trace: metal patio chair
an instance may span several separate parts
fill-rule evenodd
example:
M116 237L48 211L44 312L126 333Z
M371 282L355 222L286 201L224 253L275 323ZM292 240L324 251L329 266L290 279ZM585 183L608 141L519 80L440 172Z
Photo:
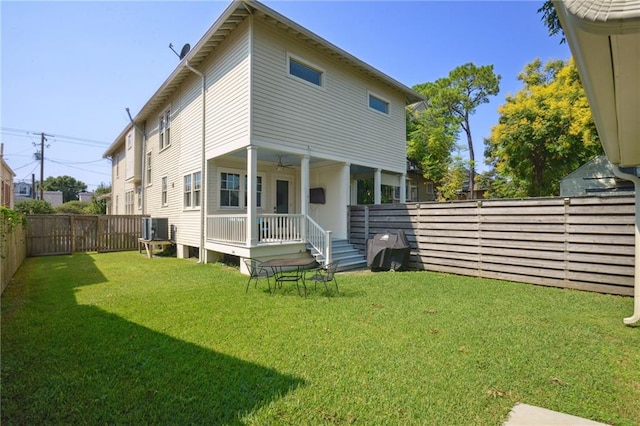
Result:
M254 281L254 288L257 288L258 280L262 278L266 278L267 280L269 292L271 293L270 279L274 274L272 268L262 266L262 262L256 259L250 258L244 258L243 260L247 268L249 273L249 277L246 288L245 293L247 293L250 284L253 279Z
M314 274L305 280L314 281L314 286L317 290L317 285L319 282L324 283L326 291L329 292L328 287L328 282L334 282L336 289L336 293L339 294L339 290L337 282L335 275L339 262L340 261L335 261L315 270Z

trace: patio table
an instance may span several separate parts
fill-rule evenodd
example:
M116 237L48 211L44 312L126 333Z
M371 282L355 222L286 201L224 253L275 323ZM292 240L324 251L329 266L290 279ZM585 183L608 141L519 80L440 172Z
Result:
M299 281L302 281L306 297L306 285L305 281L304 270L308 269L317 264L316 260L313 258L282 258L280 259L273 259L265 261L260 266L272 268L276 281L276 285L285 282L295 282L299 294L300 294Z

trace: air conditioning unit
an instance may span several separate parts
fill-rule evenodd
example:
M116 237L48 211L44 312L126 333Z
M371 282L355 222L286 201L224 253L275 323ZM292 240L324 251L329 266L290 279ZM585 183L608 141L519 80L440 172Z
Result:
M146 217L142 219L142 239L146 240L150 240L167 241L169 238L168 230L169 230L168 222L168 218L152 218Z

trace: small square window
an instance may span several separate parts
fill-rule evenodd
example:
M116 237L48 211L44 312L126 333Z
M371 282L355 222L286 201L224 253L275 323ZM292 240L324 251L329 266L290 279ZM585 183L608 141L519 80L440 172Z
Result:
M369 94L369 106L370 108L385 114L389 114L389 102L386 101L382 99L371 94Z

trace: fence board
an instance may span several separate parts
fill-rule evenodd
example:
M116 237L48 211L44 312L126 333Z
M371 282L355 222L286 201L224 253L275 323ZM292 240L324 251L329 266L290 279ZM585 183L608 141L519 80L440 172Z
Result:
M635 200L633 196L553 198L525 200L494 200L460 201L445 203L417 203L402 205L352 206L349 233L352 244L364 252L367 241L377 233L392 232L403 229L407 235L411 246L411 265L418 269L517 281L534 284L626 295L632 295L635 258Z

